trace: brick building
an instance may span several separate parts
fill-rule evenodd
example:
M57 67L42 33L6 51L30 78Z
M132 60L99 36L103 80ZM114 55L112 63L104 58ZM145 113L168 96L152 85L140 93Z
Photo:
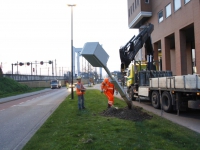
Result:
M200 0L127 0L128 4L128 22L129 28L139 28L144 25L151 22L154 26L154 30L151 36L154 49L154 61L158 60L162 57L162 70L171 70L173 73L173 75L183 75L195 73L200 74ZM143 51L143 59L145 55Z

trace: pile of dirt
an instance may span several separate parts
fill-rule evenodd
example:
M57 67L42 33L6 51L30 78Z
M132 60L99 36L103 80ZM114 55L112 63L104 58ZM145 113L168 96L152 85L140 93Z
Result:
M127 107L116 109L118 108L111 107L113 108L107 108L109 109L105 110L101 113L99 113L103 116L112 117L114 117L127 120L136 121L142 121L148 119L150 119L154 116L152 116L147 113L142 111L142 108L138 107L134 107L131 109L130 109Z

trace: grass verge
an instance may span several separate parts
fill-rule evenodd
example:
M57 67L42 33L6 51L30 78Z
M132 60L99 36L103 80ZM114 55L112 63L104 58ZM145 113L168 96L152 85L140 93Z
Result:
M48 119L25 146L23 150L37 149L60 150L91 150L140 150L175 150L179 149L184 150L200 150L200 134L199 134L188 129L173 123L158 116L151 114L154 117L150 120L145 120L140 122L136 122L120 119L113 117L105 117L100 115L101 112L107 108L107 98L97 90L87 90L85 97L85 103L86 109L79 111L77 105L77 96L74 94L74 100L70 100L70 94L57 109ZM126 106L126 103L115 97L115 106L121 108Z
M31 88L26 85L21 84L14 80L10 78L4 77L0 77L0 98L3 98L16 95L21 94L32 92L38 91L43 89L45 88Z

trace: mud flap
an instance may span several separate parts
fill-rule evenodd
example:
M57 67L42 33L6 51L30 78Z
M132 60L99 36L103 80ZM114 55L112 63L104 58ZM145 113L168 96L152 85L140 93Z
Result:
M200 109L200 100L195 101L193 100L189 100L188 103L188 108L196 109Z

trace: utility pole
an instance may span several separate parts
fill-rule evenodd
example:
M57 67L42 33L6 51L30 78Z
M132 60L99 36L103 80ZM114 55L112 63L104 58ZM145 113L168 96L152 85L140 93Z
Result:
M71 79L72 77L71 83L72 87L71 88L71 99L74 99L73 84L73 74L74 70L73 66L74 68L73 63L73 7L77 6L74 4L68 4L69 7L71 7Z
M57 69L56 58L55 61L55 76L57 76Z
M13 63L12 65L12 77L13 75Z
M83 72L83 56L82 58L82 74Z
M37 61L35 61L35 67L36 65L35 69L36 67L35 71L35 75L37 75Z
M17 75L18 73L18 60L17 62Z
M52 62L52 76L54 76L54 72L53 61Z

